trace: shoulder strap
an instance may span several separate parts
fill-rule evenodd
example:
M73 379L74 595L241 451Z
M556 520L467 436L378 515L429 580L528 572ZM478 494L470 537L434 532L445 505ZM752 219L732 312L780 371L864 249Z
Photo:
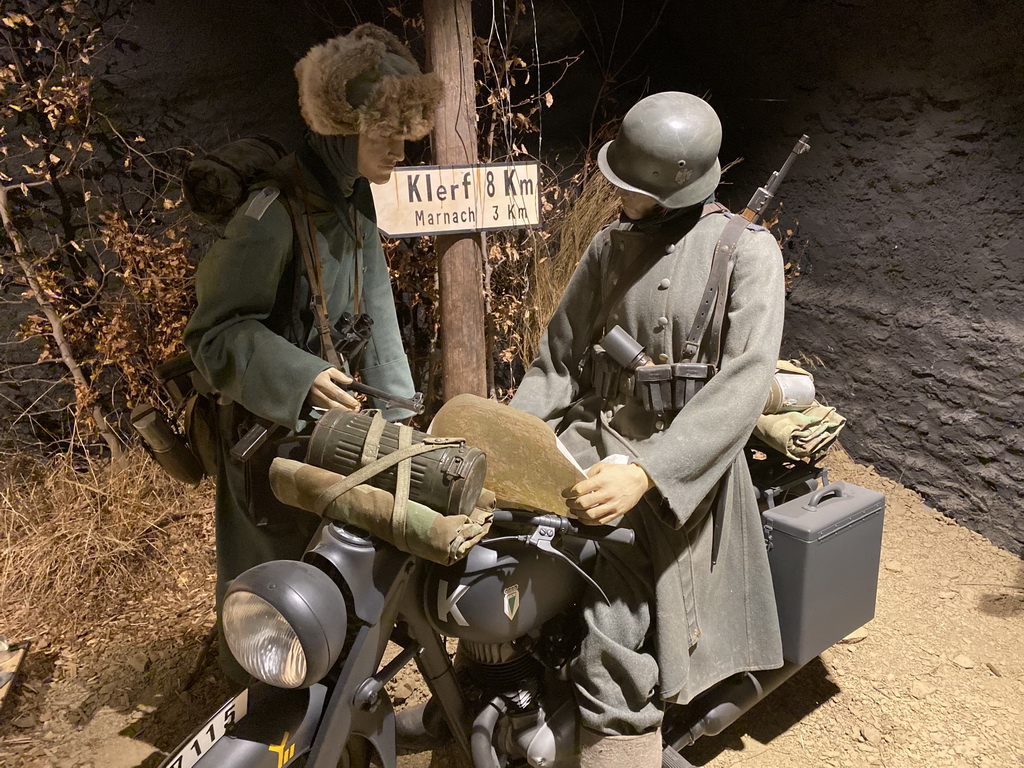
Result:
M720 364L720 348L727 298L729 275L729 265L740 238L749 223L746 219L739 215L733 215L726 224L716 244L708 279L698 311L684 344L682 357L685 362L697 359L710 324L711 330L703 356L706 361L716 366ZM721 213L725 208L718 208Z
M342 227L353 240L356 247L356 266L353 283L354 299L354 314L360 314L360 297L362 265L361 260L361 252L363 243L362 234L358 219L359 213L376 224L376 216L369 182L359 176L355 181L350 200L345 198L337 181L307 141L303 141L296 153L296 157L315 179L326 195L327 200L334 210ZM305 196L306 189L301 176L296 167L296 176Z
M314 317L314 324L320 339L321 356L338 369L342 369L342 362L333 344L320 264L312 222L308 214L308 205L296 158L293 175L285 186L285 197L301 254L303 267L311 293L311 305ZM303 191L303 198L301 202L297 199L296 186Z
M639 268L650 250L638 255L631 266L629 272L632 277L620 281L616 287L602 302L597 315L592 325L591 334L591 343L596 344L604 334L604 329L612 306L618 302L646 270ZM650 260L648 266L655 260Z

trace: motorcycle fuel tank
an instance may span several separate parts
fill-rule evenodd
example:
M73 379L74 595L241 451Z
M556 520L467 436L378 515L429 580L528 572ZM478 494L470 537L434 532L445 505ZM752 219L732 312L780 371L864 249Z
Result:
M568 562L544 552L520 540L507 539L503 541L485 541L473 548L463 560L451 566L434 565L427 571L424 594L424 609L433 627L444 635L478 643L493 644L508 642L533 631L555 616L571 607L580 598L584 585L583 579Z

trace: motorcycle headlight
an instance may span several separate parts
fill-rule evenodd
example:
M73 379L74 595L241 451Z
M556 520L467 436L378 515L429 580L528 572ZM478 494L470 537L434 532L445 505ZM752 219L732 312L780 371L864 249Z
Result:
M320 680L336 662L344 643L347 623L345 602L340 590L327 574L310 564L296 561L271 561L251 568L232 581L227 590L222 608L222 619L225 638L232 654L242 667L257 679L277 687L295 689L309 686Z

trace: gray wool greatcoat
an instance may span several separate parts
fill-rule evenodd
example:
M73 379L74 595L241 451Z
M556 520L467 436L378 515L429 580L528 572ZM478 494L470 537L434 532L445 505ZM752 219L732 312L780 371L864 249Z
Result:
M272 495L267 472L275 454L302 458L300 443L270 441L245 464L232 460L228 451L253 423L252 414L297 431L305 425L304 402L316 376L331 365L310 349L319 350L319 340L310 318L304 323L294 310L308 307L310 291L303 273L295 274L302 256L294 251L294 231L288 210L282 198L254 211L252 203L262 192L254 190L201 261L196 275L197 307L186 328L183 339L199 371L220 394L216 514L218 611L228 582L248 568L268 560L300 557L320 521L317 516L280 504ZM388 267L375 223L360 212L348 227L312 176L305 176L330 323L334 325L344 312L366 312L373 318L372 337L362 356L359 372L366 383L400 396L412 397L414 389L397 319ZM221 645L221 663L232 677L242 681L248 676L231 660L226 644ZM408 411L396 409L385 414L391 419L409 416ZM356 310L357 284L360 301Z
M614 224L599 232L586 250L543 337L538 356L525 375L511 405L546 420L584 468L611 454L626 454L642 466L657 486L621 523L644 531L638 538L650 551L637 558L648 570L653 607L644 636L657 663L650 685L662 700L685 703L715 683L739 671L775 668L783 663L776 609L758 509L742 450L765 403L780 346L784 307L784 272L780 251L771 233L751 224L741 236L732 266L721 370L679 413L651 414L627 395L605 402L593 391L579 391L579 365L592 341L592 327L603 301L617 280L636 277L631 263L646 246L650 236ZM607 329L617 324L637 340L656 364L681 362L681 353L706 283L714 248L728 217L723 212L705 216L610 308ZM586 718L587 701L581 701L585 725L614 732L622 720L637 731L654 726L649 722L629 722L625 715ZM615 675L596 667L612 665L608 651L588 661L596 675ZM637 614L631 605L617 606L613 596L611 610L627 623ZM630 552L613 555L626 563L624 580L645 578L642 573L629 571ZM722 526L717 561L711 562L714 524ZM588 695L598 699L604 695L599 688Z

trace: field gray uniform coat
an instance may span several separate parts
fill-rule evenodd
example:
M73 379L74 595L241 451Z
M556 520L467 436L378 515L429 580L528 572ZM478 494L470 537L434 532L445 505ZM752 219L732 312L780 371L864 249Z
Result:
M784 277L780 251L770 232L751 226L742 234L732 268L721 370L679 413L646 413L632 397L621 396L606 403L593 391L580 391L578 375L602 302L617 281L636 277L633 262L651 236L611 225L597 234L584 254L542 340L539 355L526 374L511 405L545 419L584 468L611 454L627 454L644 468L657 486L620 522L638 531L635 548L603 546L596 577L611 598L611 606L591 594L584 608L587 631L573 673L584 724L605 733L637 733L652 729L662 720L658 698L685 703L715 683L739 671L772 668L782 665L781 642L760 518L742 450L763 407L779 352L784 308ZM606 327L618 324L644 347L655 363L681 362L680 356L709 273L712 253L728 217L721 213L705 216L640 278L610 310ZM720 550L712 560L713 529L721 525Z
M331 365L309 349L319 350L319 341L307 310L304 322L294 310L307 308L310 292L301 268L301 254L293 252L293 225L283 200L278 198L263 212L250 208L258 190L242 205L199 265L196 278L198 306L187 326L184 340L198 369L221 395L219 463L216 504L216 526L218 573L217 598L218 610L228 581L250 567L272 559L300 557L320 520L314 515L279 504L271 493L267 473L274 454L303 458L300 445L270 443L244 465L230 459L228 451L254 421L249 413L292 429L300 429L303 404L316 376ZM376 224L361 213L355 216L359 245L351 222L343 222L321 187L306 173L329 317L333 326L344 311L353 313L358 269L361 310L373 318L372 337L363 354L359 371L365 383L401 396L412 397L414 388L398 325L389 275ZM226 667L234 678L245 673L229 662ZM393 419L412 415L404 410L385 414ZM286 169L294 161L290 156L281 162ZM222 643L222 660L228 650Z

